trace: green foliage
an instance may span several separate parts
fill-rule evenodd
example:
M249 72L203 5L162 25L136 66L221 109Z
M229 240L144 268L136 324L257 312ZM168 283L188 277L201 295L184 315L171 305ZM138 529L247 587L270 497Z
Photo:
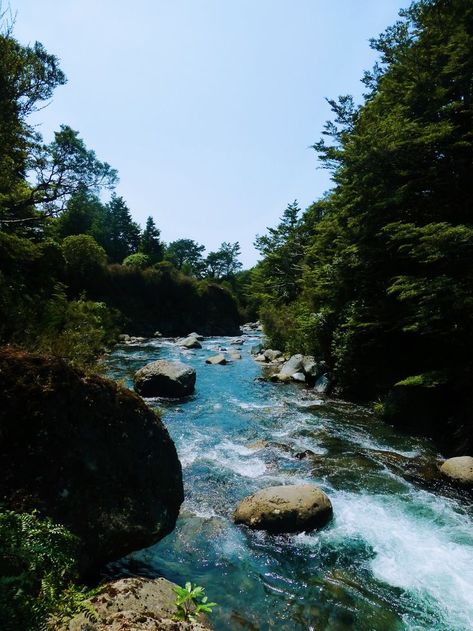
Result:
M241 269L242 265L238 258L241 253L240 245L237 241L233 244L224 241L216 252L210 252L205 260L206 271L205 274L208 277L218 279L227 279L233 276Z
M51 299L46 303L39 329L38 335L31 344L34 350L58 356L69 361L73 366L87 370L92 368L97 369L96 363L97 359L117 337L119 316L117 312L112 311L104 302L96 302L88 300L83 297L76 300L68 300L64 291L59 285Z
M400 14L400 20L371 43L380 56L373 70L363 77L367 92L360 106L348 95L329 101L334 113L314 147L323 165L332 171L334 189L299 217L295 203L288 208L278 226L256 240L263 257L253 272L252 291L262 305L261 315L271 338L282 348L310 349L324 358L335 373L339 384L348 396L368 399L385 392L410 375L442 374L465 400L470 397L473 372L473 228L472 219L473 109L473 5L467 0L428 0L415 2Z
M62 249L66 263L66 270L70 276L83 280L89 276L102 272L107 263L107 257L104 250L91 236L84 234L67 236L62 243Z
M165 259L173 264L179 270L196 277L200 277L205 267L202 255L206 247L199 244L191 239L179 239L172 242L167 246L165 254Z
M123 265L129 267L134 267L140 269L144 269L150 266L151 262L149 257L142 253L137 253L130 255L123 260Z
M78 540L62 526L55 524L49 520L40 518L37 514L17 513L10 511L1 511L0 517L0 626L5 631L46 629L49 617L53 617L57 621L64 621L81 611L87 611L93 616L90 606L83 601L90 596L89 592L72 584L77 577L76 560L75 556Z
M141 236L139 247L139 252L147 256L152 264L159 262L163 259L164 253L164 246L160 239L160 232L151 216L147 218L147 219L145 228Z
M213 609L218 604L213 602L208 602L208 598L205 594L205 590L202 586L194 585L190 582L186 582L185 587L177 586L173 589L177 596L175 603L177 610L175 617L176 620L181 620L185 621L198 622L199 618L199 614L211 614Z

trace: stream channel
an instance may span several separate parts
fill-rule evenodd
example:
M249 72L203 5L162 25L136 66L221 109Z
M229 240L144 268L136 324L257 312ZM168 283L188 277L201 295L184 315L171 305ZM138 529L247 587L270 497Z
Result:
M157 359L181 360L197 370L196 394L181 401L147 399L148 405L163 408L163 419L175 443L183 469L185 500L174 532L158 543L109 566L110 576L163 576L182 585L188 580L205 587L209 599L218 603L210 619L216 631L246 630L383 631L465 631L473 629L473 513L471 499L440 479L436 465L441 456L429 440L409 437L375 419L368 409L338 401L323 401L305 386L276 384L259 380L261 366L250 356L250 347L260 340L257 334L243 335L242 358L225 365L205 365L205 359L222 347L231 351L233 338L207 338L199 350L184 350L168 339L151 339L140 344L117 346L106 360L107 374L132 386L131 376L138 368ZM274 536L232 524L232 512L240 500L264 486L315 482L330 496L334 511L333 521L322 530L306 534Z

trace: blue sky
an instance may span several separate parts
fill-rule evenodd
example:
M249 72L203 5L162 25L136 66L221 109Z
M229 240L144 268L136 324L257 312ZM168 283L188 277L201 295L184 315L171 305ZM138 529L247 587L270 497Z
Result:
M253 245L255 235L264 233L267 226L275 225L287 204L297 198L304 209L330 187L329 174L317 168L316 156L310 145L317 140L330 110L324 99L348 93L360 97L363 87L359 79L376 58L367 41L395 21L399 9L410 3L403 0L137 0L11 0L11 8L16 13L15 36L23 43L42 42L50 52L57 55L68 78L67 85L56 90L52 103L36 116L46 140L63 122L78 130L90 148L119 171L120 183L116 191L126 199L135 219L142 224L152 214L166 242L182 237L192 238L213 250L223 241L240 241L245 267L258 260Z

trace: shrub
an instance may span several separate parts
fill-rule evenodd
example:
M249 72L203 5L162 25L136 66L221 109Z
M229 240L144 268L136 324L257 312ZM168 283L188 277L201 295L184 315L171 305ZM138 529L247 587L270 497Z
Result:
M140 253L136 253L128 256L123 260L123 265L129 267L134 267L140 269L145 269L151 265L150 258L146 254Z

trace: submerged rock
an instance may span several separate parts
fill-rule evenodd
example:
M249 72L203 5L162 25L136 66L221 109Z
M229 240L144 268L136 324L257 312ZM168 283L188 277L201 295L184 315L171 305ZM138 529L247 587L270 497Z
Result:
M122 579L105 584L96 595L87 601L95 611L95 620L88 611L79 614L64 624L53 627L53 631L183 631L198 631L210 628L206 619L202 615L199 621L175 621L177 611L176 602L175 584L163 578L149 579L135 577Z
M174 444L161 420L137 395L113 382L97 376L87 376L56 358L5 350L0 352L0 463L2 474L0 478L0 496L5 507L21 512L37 509L41 514L65 526L80 539L79 564L82 572L89 571L138 549L152 545L173 530L183 498L182 473Z
M289 485L270 487L259 491L240 502L234 514L234 521L238 524L242 523L254 529L262 529L274 533L310 531L324 526L332 517L332 506L329 498L320 488L314 485Z
M224 365L228 362L223 354L217 354L206 359L206 363L208 364L215 365Z
M198 349L202 348L202 346L200 342L196 337L190 336L189 337L183 338L178 339L177 344L182 347L190 349Z
M448 459L441 465L440 470L444 475L456 481L466 484L473 485L473 457L469 456L460 456Z
M147 365L136 372L134 376L134 386L136 391L141 395L145 397L169 397L171 398L187 396L193 393L196 380L196 371L191 367L181 362L176 361L158 360Z

